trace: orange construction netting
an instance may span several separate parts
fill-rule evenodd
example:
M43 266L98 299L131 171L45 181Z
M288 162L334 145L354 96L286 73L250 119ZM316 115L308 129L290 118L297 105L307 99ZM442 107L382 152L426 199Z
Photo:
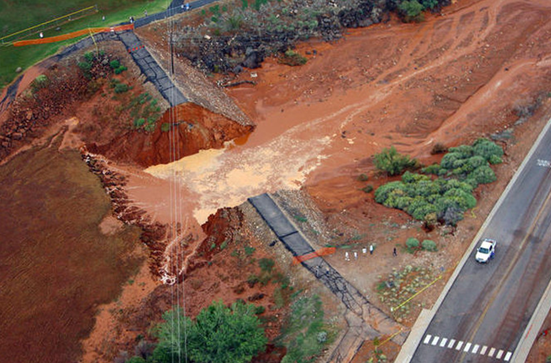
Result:
M335 247L326 247L328 248L323 248L313 252L301 256L297 256L293 257L293 265L296 265L310 259L326 255L329 255L335 253L336 249Z
M92 33L96 33L116 31L130 30L134 29L134 23L125 25L110 27L93 28L85 29L62 35L51 37L25 40L14 42L12 46L22 46L31 45L52 43L74 38Z

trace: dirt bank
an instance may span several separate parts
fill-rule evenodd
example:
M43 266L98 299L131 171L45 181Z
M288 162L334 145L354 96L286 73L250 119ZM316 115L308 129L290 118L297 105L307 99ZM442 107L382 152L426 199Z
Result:
M157 122L157 126L153 132L142 132L130 131L116 138L108 144L102 145L91 144L87 147L91 152L101 154L113 160L125 163L134 163L146 167L159 164L165 164L196 153L200 150L215 148L221 148L225 142L247 135L254 129L253 125L242 125L223 116L212 112L201 106L191 103L184 103L166 111L161 119Z

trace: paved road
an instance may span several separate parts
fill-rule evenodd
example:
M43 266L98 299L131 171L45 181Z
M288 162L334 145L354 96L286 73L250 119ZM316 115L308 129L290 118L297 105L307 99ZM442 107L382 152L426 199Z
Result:
M427 329L411 361L417 363L493 362L510 361L513 354L535 308L551 278L551 177L551 131L548 131L512 187L509 193L489 223L482 236L498 240L496 258L485 265L476 263L473 251Z

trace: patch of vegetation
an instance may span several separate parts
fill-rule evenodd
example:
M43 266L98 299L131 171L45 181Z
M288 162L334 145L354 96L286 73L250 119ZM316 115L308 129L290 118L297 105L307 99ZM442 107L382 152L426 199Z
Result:
M113 69L114 73L118 75L119 74L127 70L127 67L122 65L121 64L119 60L112 60L110 63L110 67Z
M502 162L503 149L488 139L478 139L471 145L463 145L453 148L443 157L441 163L432 165L422 170L425 174L434 174L439 176L434 180L428 175L407 172L402 176L402 180L388 183L378 188L375 193L375 201L388 207L395 208L405 211L415 219L423 221L428 225L433 225L437 221L444 224L455 226L462 218L465 211L476 206L476 200L472 194L474 189L480 184L490 183L496 180L495 174L489 165Z
M318 355L322 352L324 348L334 340L335 334L324 322L324 313L321 299L316 295L309 297L300 297L292 304L291 313L283 329L283 335L277 340L281 340L287 348L287 353L281 362L283 363L300 362L313 362Z
M435 242L431 240L423 240L422 244L421 245L423 249L424 250L433 252L437 251L437 246Z
M410 159L409 156L398 153L394 146L389 147L391 148L386 148L380 153L374 155L374 163L377 169L386 172L390 176L397 175L401 173L406 169L413 168L417 165L417 161L414 159Z
M251 256L255 251L256 249L254 247L248 246L246 246L244 247L245 253L247 256Z
M259 260L259 265L262 271L269 273L271 273L274 266L275 266L275 262L273 259L267 258L263 258Z
M267 343L267 339L257 316L257 307L252 304L248 304L238 301L227 307L220 301L215 301L208 307L202 310L194 321L183 315L181 311L172 310L162 315L165 321L157 327L156 332L159 342L153 353L152 358L154 362L165 363L176 361L185 361L184 351L187 352L187 357L196 362L224 363L229 362L241 363L250 362L255 355L264 350ZM188 332L184 335L180 332Z
M307 63L307 58L292 50L288 50L279 58L279 63L291 66L298 66L303 65Z
M409 315L411 302L400 305L407 300L423 287L433 281L433 275L429 269L422 267L413 267L409 265L398 271L394 270L385 281L380 281L377 286L380 301L388 306L393 312L394 316L399 318Z
M418 239L413 237L409 237L406 241L406 250L410 253L412 253L420 249L420 243Z
M152 97L148 92L138 95L132 99L127 107L130 111L130 115L134 121L133 125L134 129L150 132L154 131L156 126L157 121L161 118L161 109L158 105L158 101ZM169 124L164 123L161 127L163 131L171 129Z
M368 175L367 175L363 173L359 175L357 179L359 180L357 181L364 182L369 180Z
M362 191L366 192L364 193L369 193L373 191L373 189L374 189L372 185L369 185L365 186L363 189L362 187Z

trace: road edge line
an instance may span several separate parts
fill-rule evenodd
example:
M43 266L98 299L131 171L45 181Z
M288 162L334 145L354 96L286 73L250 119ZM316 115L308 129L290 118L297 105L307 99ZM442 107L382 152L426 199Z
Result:
M408 347L408 353L401 349L395 363L409 363L418 347L422 337L433 319L436 313L455 281L467 260L476 246L479 240L490 222L520 175L526 166L545 135L551 126L551 117L542 129L533 145L518 168L488 216L473 239L453 273L426 318L422 319L417 319L403 347ZM420 337L412 336L414 331ZM413 343L408 344L411 338ZM418 323L423 325L417 326Z
M517 346L511 359L511 362L518 363L525 362L544 322L547 315L551 308L551 281L550 281L531 318Z

